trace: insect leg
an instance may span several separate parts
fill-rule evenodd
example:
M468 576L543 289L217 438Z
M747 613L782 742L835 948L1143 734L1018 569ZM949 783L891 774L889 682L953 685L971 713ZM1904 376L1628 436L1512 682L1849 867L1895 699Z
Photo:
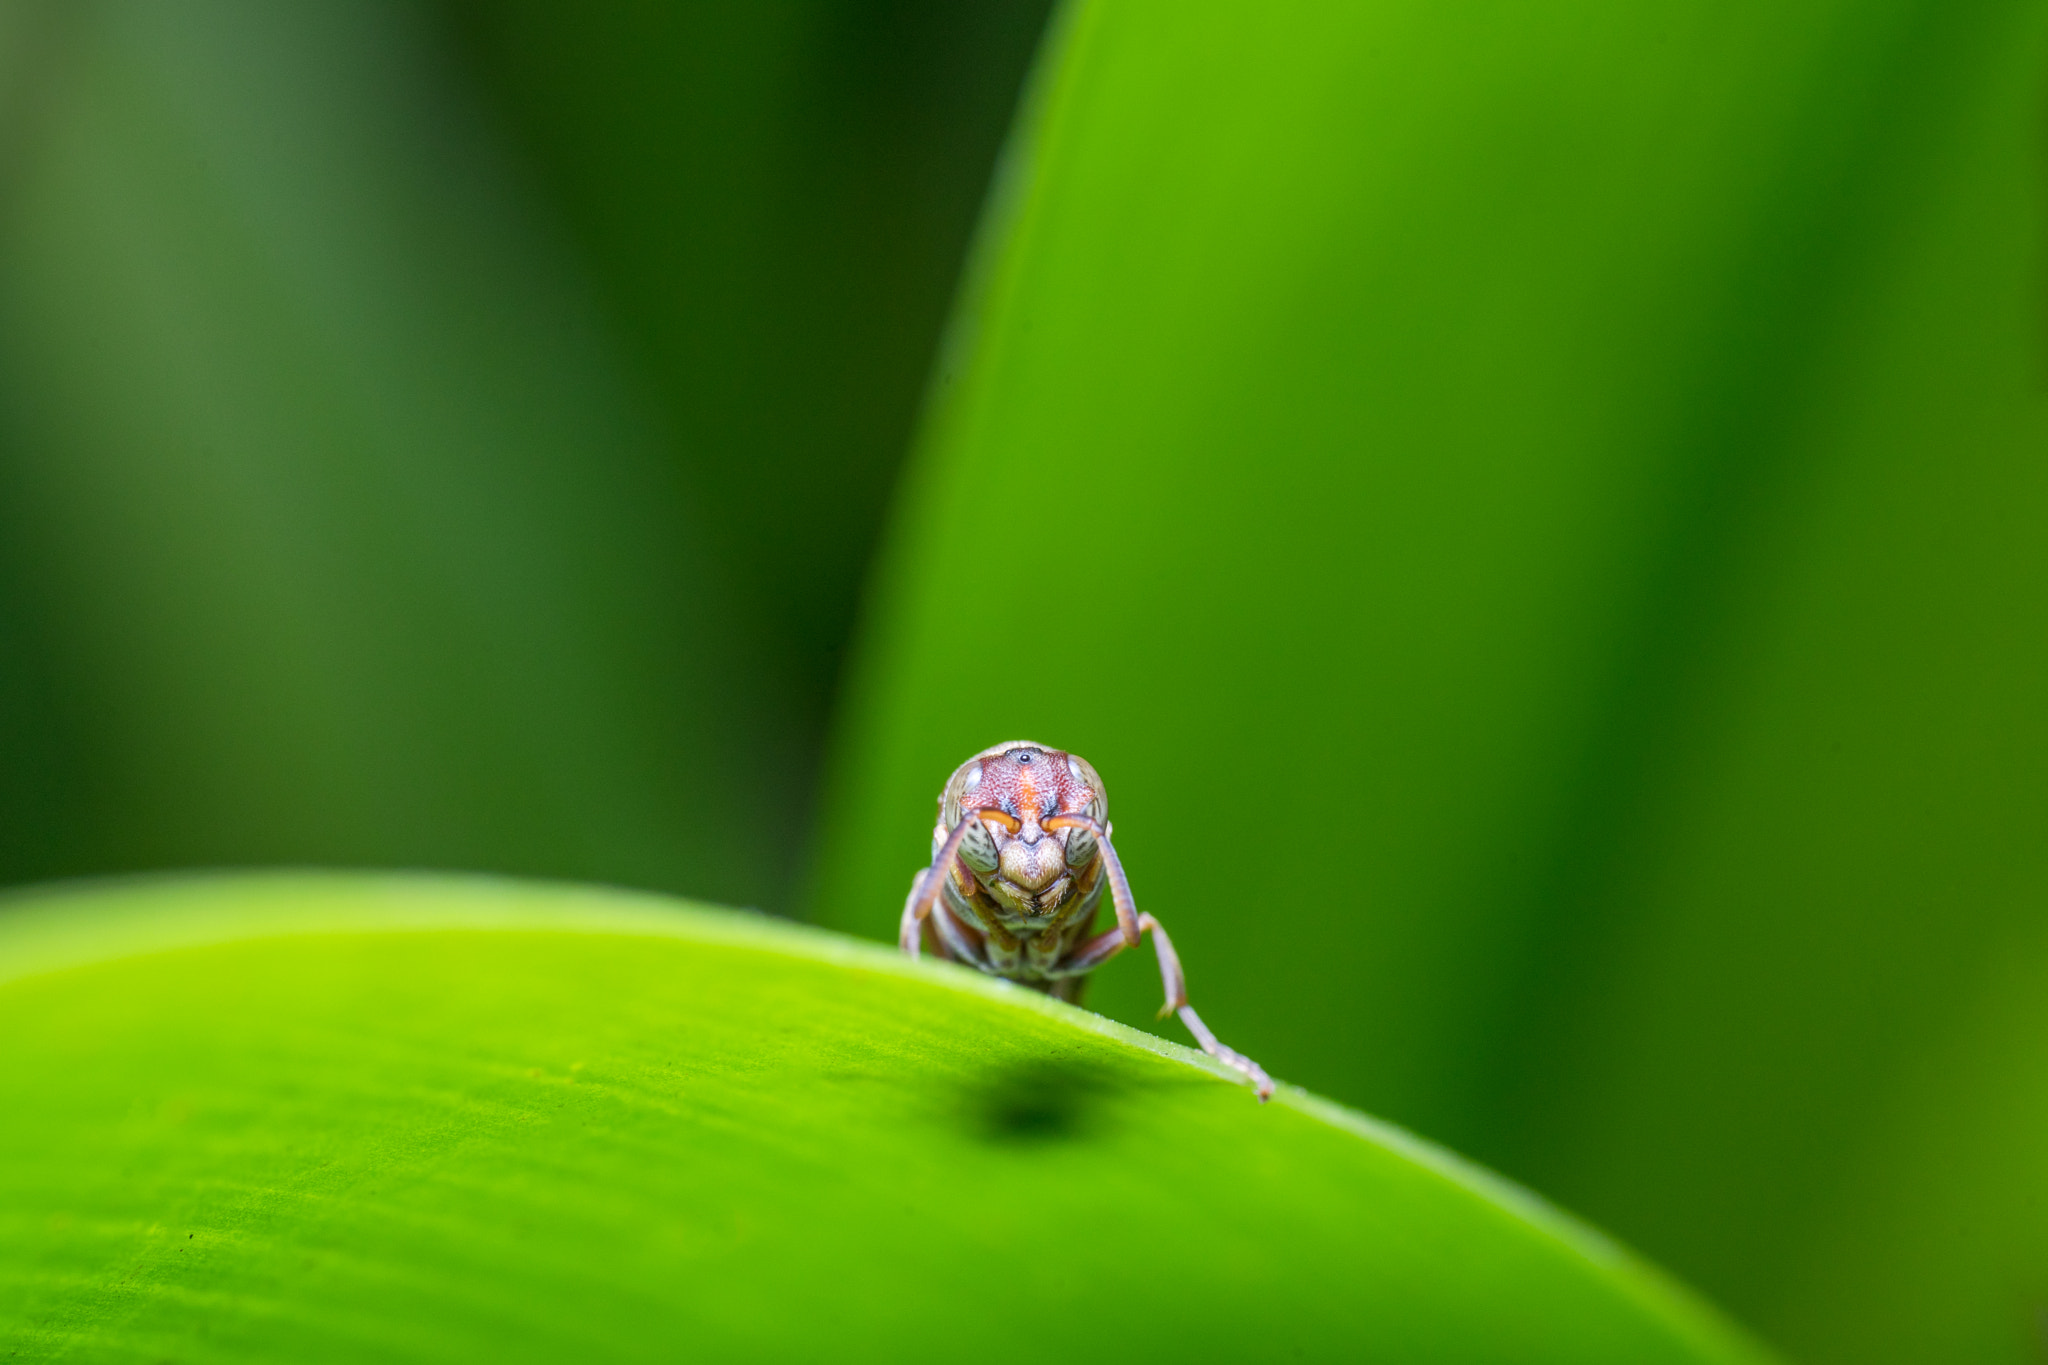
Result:
M950 907L942 902L934 906L929 918L937 933L943 953L953 960L985 970L987 965L983 955L972 941L968 931L959 923Z
M1015 825L1015 819L1000 811L965 811L960 822L950 833L936 854L931 865L914 885L905 906L899 928L899 948L913 958L919 955L921 943L920 928L930 914L943 884L956 862L960 845L973 822L986 817Z
M1083 941L1075 946L1054 968L1052 974L1055 979L1082 975L1093 970L1128 946L1120 928L1113 928Z
M1152 934L1167 1002L1158 1013L1162 1018L1169 1012L1177 1014L1204 1052L1250 1079L1262 1104L1274 1094L1274 1081L1256 1062L1221 1043L1187 1002L1184 972L1168 935L1154 917L1147 913L1138 917L1139 928ZM1055 968L1055 979L1076 976L1089 972L1127 947L1121 929L1111 929L1082 942Z
M899 949L914 958L920 954L923 918L931 911L927 901L920 908L921 894L924 884L931 874L931 869L921 869L914 875L912 885L899 924Z
M1141 926L1152 933L1166 998L1159 1015L1175 1012L1206 1053L1243 1074L1252 1081L1262 1104L1274 1093L1274 1082L1256 1062L1221 1043L1188 1003L1183 969L1167 933L1153 916L1147 914L1140 917Z
M1271 1098L1276 1085L1270 1077L1256 1062L1221 1043L1203 1022L1191 1006L1183 1005L1176 1012L1183 1023L1195 1037L1204 1051L1219 1061L1243 1074L1253 1082L1259 1100L1262 1104Z
M1086 829L1095 836L1108 878L1112 901L1121 935L1126 946L1134 947L1138 944L1142 931L1129 883L1105 827L1090 816L1082 813L1063 813L1041 821L1041 827L1050 830L1072 827Z

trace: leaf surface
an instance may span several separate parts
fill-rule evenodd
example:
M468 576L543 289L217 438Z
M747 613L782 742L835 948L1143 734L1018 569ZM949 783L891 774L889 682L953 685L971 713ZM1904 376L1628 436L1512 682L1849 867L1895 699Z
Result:
M1292 1089L1264 1108L1199 1056L1007 985L815 931L623 893L481 881L297 876L127 884L15 903L0 921L0 1332L22 1359L230 1361L249 1359L977 1359L1735 1362L1756 1359L1725 1327L1628 1257L1516 1189L1406 1135Z

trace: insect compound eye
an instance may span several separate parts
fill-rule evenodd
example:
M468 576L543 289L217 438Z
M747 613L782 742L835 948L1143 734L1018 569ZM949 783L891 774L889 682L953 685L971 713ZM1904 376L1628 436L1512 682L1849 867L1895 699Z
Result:
M977 762L968 772L963 780L963 791L972 792L978 788L982 781L984 773L983 766Z
M1092 863L1097 855L1097 841L1092 831L1081 827L1069 828L1065 852L1065 861L1070 868L1078 871Z
M999 853L995 842L984 823L979 819L969 815L967 832L963 835L959 849L960 859L977 874L993 873L999 864Z
M1071 778L1085 785L1086 779L1079 759L1069 754L1067 761L1067 769Z

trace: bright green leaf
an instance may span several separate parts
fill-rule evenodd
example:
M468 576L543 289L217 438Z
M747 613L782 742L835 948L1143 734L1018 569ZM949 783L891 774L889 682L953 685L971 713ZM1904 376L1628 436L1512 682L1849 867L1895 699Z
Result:
M828 922L877 933L926 847L925 811L953 763L1016 734L1087 753L1103 774L1141 900L1186 938L1195 987L1245 1049L1287 1072L1443 1133L1478 1129L1501 1007L1542 940L1554 878L1630 706L1644 650L1681 614L1734 498L1771 470L1811 311L1832 297L1820 254L1846 214L1866 114L1902 34L1897 4L1558 3L1225 5L1108 0L1075 5L1013 154L1010 183L905 502L849 708L817 897ZM1134 1018L1147 992L1110 980L1102 1000Z
M121 885L16 903L0 922L0 1330L21 1359L159 1360L762 1359L1598 1361L1743 1361L1757 1358L1714 1319L1629 1258L1512 1188L1400 1133L1292 1089L1264 1108L1202 1057L1002 983L813 931L626 894L506 883L303 876Z
M1831 231L1837 291L1812 315L1777 436L1784 476L1713 545L1710 625L1671 643L1670 687L1624 746L1598 813L1579 830L1546 964L1530 973L1496 1098L1488 1157L1659 1254L1801 1360L1848 1365L2039 1361L2048 1342L2048 1242L2040 1197L2048 1166L2040 1072L2048 1042L2014 980L2041 980L2040 931L2048 873L2048 458L2048 194L2041 111L2048 106L2048 7L2032 1L1917 6L1867 133L1854 196Z
M1196 1002L1223 1036L1273 1068L1483 1155L1654 1250L1767 1334L1812 1360L2034 1359L2048 1272L2020 1152L2040 1110L2025 1035L1996 987L2047 883L2048 507L2048 206L2039 111L2048 107L2048 11L2035 0L1704 0L1238 5L1105 0L1074 4L1039 91L903 504L848 707L815 902L827 923L880 935L926 845L933 794L966 753L1015 735L1081 750L1101 768L1139 900L1176 932ZM1093 1000L1117 1018L1143 1019L1156 987L1135 959L1109 967ZM1932 1096L2010 1130L1973 1136L1900 1111L1904 1094ZM2001 1060L1930 1081L1966 1037Z

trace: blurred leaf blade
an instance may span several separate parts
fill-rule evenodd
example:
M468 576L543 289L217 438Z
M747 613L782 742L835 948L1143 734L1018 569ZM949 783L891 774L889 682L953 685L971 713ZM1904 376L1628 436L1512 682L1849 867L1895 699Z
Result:
M1107 5L1078 8L1010 230L993 245L982 323L912 481L875 610L875 649L846 716L845 765L866 796L835 802L820 903L841 922L879 929L885 896L922 858L923 831L902 831L900 809L924 806L957 759L997 734L1031 734L1094 756L1125 813L1123 840L1174 913L1233 929L1237 1004L1251 980L1323 972L1308 1003L1292 997L1285 1042L1406 1110L1452 1118L1474 1098L1429 1089L1463 1084L1449 1033L1512 965L1534 905L1528 873L1570 817L1558 804L1632 650L1642 591L1714 450L1691 440L1701 410L1744 386L1728 365L1688 368L1736 334L1723 286L1816 210L1777 197L1854 128L1834 110L1790 133L1756 112L1807 113L1815 66L1831 74L1830 96L1868 93L1870 62L1836 74L1826 63L1876 44L1841 40L1824 5L1773 51L1752 50L1698 9L1489 10L1486 19L1309 7L1243 26L1224 10ZM1070 504L1073 543L1039 535L1087 584L1072 671L1032 685L983 684L954 651L983 624L967 562L1034 544L1029 512ZM1330 875L1304 857L1248 858L1239 888L1197 846L1330 809L1333 859L1361 913L1239 934L1239 897L1308 904ZM1646 49L1687 70L1709 37L1759 69L1724 78L1705 112L1677 91L1625 122L1587 92L1613 86L1615 103L1665 83L1639 68ZM1242 820L1209 824L1129 807L1195 789L1246 810ZM1564 14L1610 22L1607 46L1585 46ZM1473 30L1515 23L1514 36L1472 49ZM1464 400L1478 375L1502 386L1482 404Z
M1010 0L963 6L932 0L767 1L731 7L627 3L583 13L541 3L451 4L463 46L582 256L647 380L688 489L741 604L754 645L791 679L807 741L822 729L860 588L993 157L1047 8L1045 0Z
M1175 1359L1247 1352L1361 1360L1747 1361L1759 1358L1709 1314L1589 1233L1416 1141L1292 1092L1264 1108L1197 1058L1034 996L819 934L619 893L498 882L325 876L131 884L14 903L0 918L0 1082L16 1120L0 1131L0 1319L29 1359L82 1350L96 1358L637 1358L683 1345L725 1359L956 1359L964 1341L987 1360L1041 1359L1049 1340L1074 1359ZM990 1329L981 1296L994 1272L1022 1302L1055 1302L1047 1322ZM1050 1166L1063 1174L1057 1198L1028 1195ZM1075 1201L1066 1171L1106 1172Z
M2041 874L2036 814L2048 769L2039 722L2041 461L2041 10L2029 4L1562 5L1475 8L1074 5L1038 123L1019 137L1021 200L989 233L986 274L899 510L847 708L815 902L825 921L879 935L925 845L928 804L954 762L996 738L1023 735L1088 754L1103 771L1140 900L1174 930L1209 1022L1274 1068L1479 1152L1654 1249L1808 1359L2030 1358L2039 1256L2016 1223L1990 1249L1857 1242L1851 1230L1906 1211L1878 1186L1885 1132L1932 1150L1890 1098L1977 1009L1973 992ZM1154 988L1135 961L1106 972L1095 1002L1140 1023ZM1838 1262L1847 1247L1890 1283L1942 1286L1862 1306ZM1942 1181L1961 1209L1995 1203L1997 1186ZM2024 1089L1971 1102L2037 1112Z
M2032 1211L2040 1177L2016 1152L2043 1143L2040 1043L2012 983L2038 972L2048 734L2038 703L2048 680L2039 622L2048 610L2048 478L2048 349L2040 288L2048 230L2039 112L2048 96L2048 18L2037 5L1933 7L1918 16L1887 121L1874 131L1861 237L1844 241L1848 280L1816 343L1797 420L1786 425L1786 491L1747 523L1714 630L1696 643L1690 683L1659 721L1652 757L1617 783L1610 812L1585 833L1625 855L1586 858L1561 955L1531 990L1507 1091L1521 1098L1511 1168L1669 1255L1805 1360L2030 1360L2039 1356L2048 1250Z

